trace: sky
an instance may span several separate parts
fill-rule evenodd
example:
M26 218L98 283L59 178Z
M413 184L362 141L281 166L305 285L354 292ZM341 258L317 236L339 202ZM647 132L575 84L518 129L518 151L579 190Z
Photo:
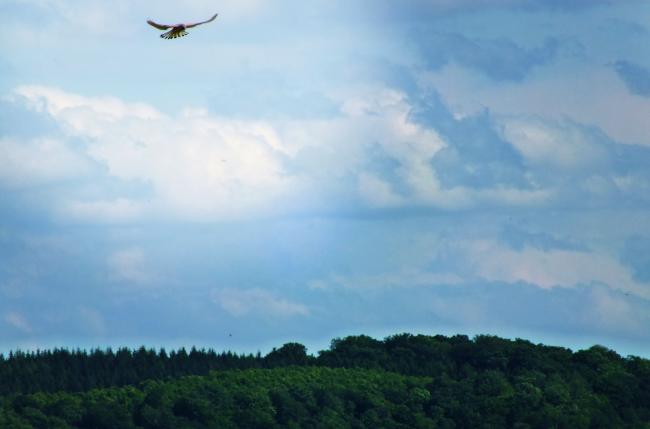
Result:
M0 351L57 347L192 346L253 352L297 340L314 352L328 347L331 338L360 333L380 337L403 332L430 334L488 334L580 349L599 343L626 355L650 355L650 2L639 0L447 0L371 1L225 0L212 4L202 1L3 0L0 4L0 248ZM187 37L166 41L145 20L168 23L204 20L218 12L215 22L190 29Z

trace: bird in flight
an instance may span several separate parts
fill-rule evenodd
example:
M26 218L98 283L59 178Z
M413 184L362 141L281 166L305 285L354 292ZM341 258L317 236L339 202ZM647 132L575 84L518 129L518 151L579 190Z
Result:
M158 24L151 20L147 20L148 24L160 30L170 30L159 36L165 39L173 39L178 37L182 37L188 34L185 30L203 24L213 21L219 14L214 14L211 18L205 21L193 23L168 25L164 24Z

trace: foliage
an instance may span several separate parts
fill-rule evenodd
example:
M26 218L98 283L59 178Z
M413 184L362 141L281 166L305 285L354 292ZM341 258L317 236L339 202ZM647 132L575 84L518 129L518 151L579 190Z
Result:
M637 357L624 358L601 345L574 353L567 349L538 345L522 340L511 341L491 336L478 336L473 339L460 335L450 337L400 334L381 341L362 335L333 340L330 348L312 357L301 344L289 343L265 355L240 355L202 350L156 351L144 349L88 352L59 350L31 353L15 352L7 358L0 357L0 427L14 428L381 428L650 428L650 361Z

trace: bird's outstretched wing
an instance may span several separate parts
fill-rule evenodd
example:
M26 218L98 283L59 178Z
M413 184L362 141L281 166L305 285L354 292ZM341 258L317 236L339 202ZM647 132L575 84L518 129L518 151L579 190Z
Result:
M219 13L215 14L209 19L205 21L194 23L184 24L185 26L185 28L190 28L203 24L213 21L218 15L218 14Z
M158 24L151 20L147 20L147 23L152 26L160 30L166 30L171 28L174 27L170 25Z

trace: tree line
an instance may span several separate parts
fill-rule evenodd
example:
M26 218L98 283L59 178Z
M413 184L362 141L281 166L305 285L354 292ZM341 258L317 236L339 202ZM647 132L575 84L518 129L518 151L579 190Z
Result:
M545 428L650 428L650 360L632 356L624 357L600 345L576 352L565 348L536 345L524 340L508 340L492 336L432 336L401 334L379 340L363 335L333 340L329 349L310 356L302 344L289 343L264 355L218 353L212 350L183 350L121 349L117 350L16 352L0 359L0 427L17 428L141 428L166 427L183 428L242 427L250 428L303 427L485 428L492 427Z

